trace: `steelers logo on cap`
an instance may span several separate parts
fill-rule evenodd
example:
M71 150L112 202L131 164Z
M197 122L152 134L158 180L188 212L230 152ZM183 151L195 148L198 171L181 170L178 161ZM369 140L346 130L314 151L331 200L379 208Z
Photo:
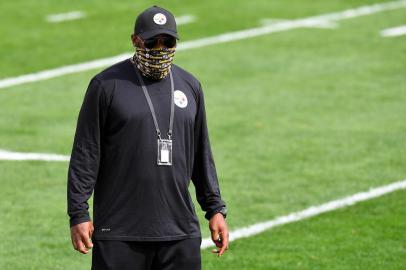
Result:
M174 93L174 102L177 106L181 108L185 108L187 106L188 102L186 95L181 91L179 90L175 90Z
M154 15L153 19L156 24L160 25L164 25L166 23L167 19L165 15L161 13L158 13Z

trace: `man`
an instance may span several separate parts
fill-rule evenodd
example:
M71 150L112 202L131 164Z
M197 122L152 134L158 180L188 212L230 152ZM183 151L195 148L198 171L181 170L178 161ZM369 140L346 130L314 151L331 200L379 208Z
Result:
M136 51L134 56L110 67L93 77L86 92L78 119L68 173L68 187L67 194L72 243L75 249L85 254L92 248L92 269L165 269L201 269L200 245L202 241L199 222L188 189L191 178L195 186L197 199L209 223L212 240L219 249L212 251L221 256L228 248L228 229L225 220L227 208L221 197L216 172L211 150L207 127L203 93L199 81L189 73L172 63L178 37L175 20L171 12L156 6L147 9L137 17L133 34L131 38ZM89 216L87 201L94 190L93 224Z

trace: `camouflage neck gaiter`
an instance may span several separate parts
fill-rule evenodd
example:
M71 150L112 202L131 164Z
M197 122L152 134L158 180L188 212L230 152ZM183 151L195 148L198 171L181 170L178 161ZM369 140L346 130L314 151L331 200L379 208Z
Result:
M175 48L167 48L165 47L157 49L153 48L154 49L142 48L136 47L136 52L132 59L132 61L137 67L145 77L148 77L155 80L159 80L165 78L169 72L172 64L175 52Z

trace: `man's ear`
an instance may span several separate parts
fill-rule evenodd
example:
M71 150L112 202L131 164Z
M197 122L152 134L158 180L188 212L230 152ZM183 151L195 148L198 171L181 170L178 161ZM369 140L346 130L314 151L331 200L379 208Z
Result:
M139 37L137 35L133 34L132 33L131 38L132 42L134 47L140 47L141 41Z
M131 34L131 37L132 45L135 46L135 35L133 34Z

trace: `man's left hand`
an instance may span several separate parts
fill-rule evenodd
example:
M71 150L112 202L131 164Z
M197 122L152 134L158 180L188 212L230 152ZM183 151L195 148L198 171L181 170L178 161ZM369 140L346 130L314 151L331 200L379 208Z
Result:
M218 256L221 256L228 248L229 236L228 227L226 222L222 214L220 213L216 213L216 214L212 216L209 222L209 228L211 232L212 241L214 242L217 248L221 248L219 250L215 249L211 252L214 253L218 253Z

